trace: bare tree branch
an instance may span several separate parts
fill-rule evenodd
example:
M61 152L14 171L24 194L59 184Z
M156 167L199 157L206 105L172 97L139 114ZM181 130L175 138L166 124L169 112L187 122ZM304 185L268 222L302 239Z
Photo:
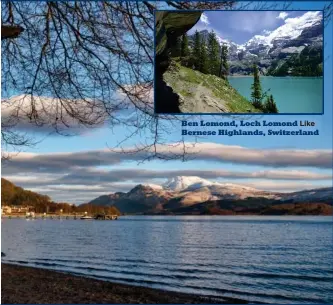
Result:
M170 116L155 116L152 98L153 74L153 50L154 10L166 6L181 9L198 9L231 8L233 1L217 2L180 2L176 1L160 2L103 2L25 2L3 1L2 17L9 25L22 30L4 38L16 38L2 40L2 97L2 104L7 104L10 115L3 123L2 143L14 146L26 146L30 142L13 133L16 127L23 121L39 127L51 126L56 133L64 135L73 135L73 126L87 128L97 126L107 121L111 129L120 124L129 130L129 137L141 135L148 139L137 145L147 149L163 144L165 134L169 133L168 128L179 118ZM21 95L15 99L15 104L10 97L17 92Z
M2 1L2 10L2 42L2 105L8 106L9 116L2 123L2 143L15 147L25 146L31 143L31 139L23 139L24 134L14 131L22 122L43 128L47 126L57 133L65 136L74 134L79 129L100 126L106 122L111 130L120 124L129 134L119 141L119 148L129 139L134 136L143 138L136 149L153 151L151 157L163 158L156 148L163 145L168 146L166 138L170 133L170 128L179 129L179 117L168 115L155 115L152 96L153 82L153 72L154 10L163 8L207 10L213 9L252 8L263 8L263 4L244 2L237 3L233 1L211 2L201 1L194 2L182 1L133 2L129 1L56 1L44 2L22 1ZM180 139L175 145L183 145L183 154L172 157L185 160L187 150L184 140ZM332 18L332 3L327 6L325 18ZM290 2L268 5L288 9ZM14 101L10 98L18 94Z

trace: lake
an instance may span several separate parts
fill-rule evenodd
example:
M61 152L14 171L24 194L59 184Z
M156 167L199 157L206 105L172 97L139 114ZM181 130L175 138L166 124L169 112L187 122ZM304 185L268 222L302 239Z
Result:
M49 220L2 219L2 251L7 254L1 261L64 271L116 282L197 294L226 296L267 303L333 303L333 244L332 217L227 216L125 216L116 221Z
M260 78L263 91L264 92L270 89L269 94L272 94L277 105L279 113L323 113L323 77L276 77L264 76ZM228 77L230 83L241 95L250 100L251 98L251 86L253 82L253 77L235 77Z

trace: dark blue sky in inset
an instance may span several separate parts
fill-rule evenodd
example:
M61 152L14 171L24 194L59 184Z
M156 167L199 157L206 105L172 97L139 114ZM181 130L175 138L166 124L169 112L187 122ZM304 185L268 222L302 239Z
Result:
M204 15L201 19L189 32L189 34L194 33L196 29L198 31L206 29L210 31L213 30L223 39L227 39L239 44L243 44L253 37L255 35L264 35L269 31L273 31L283 25L290 18L294 18L302 16L307 12L305 11L205 11Z

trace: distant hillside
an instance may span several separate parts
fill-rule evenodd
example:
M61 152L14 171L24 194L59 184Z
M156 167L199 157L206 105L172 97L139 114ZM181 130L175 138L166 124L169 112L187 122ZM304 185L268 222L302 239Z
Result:
M31 191L25 190L22 188L17 186L11 182L1 177L1 205L23 205L28 206L45 205L51 202L50 197L36 193Z
M273 205L262 210L260 214L265 215L323 215L332 216L332 207L333 206L328 203L293 203L295 204L289 203L291 204L281 204Z
M127 193L118 193L100 196L89 203L116 207L121 212L127 214L159 214L188 215L212 215L235 214L278 215L332 215L332 188L325 188L289 193L280 193L264 191L249 187L237 184L212 182L208 180L197 177L178 176L171 179L161 186L138 185Z
M322 47L306 47L298 54L294 54L289 57L283 61L279 60L273 61L271 67L267 70L267 75L278 76L322 76L323 72L323 66Z
M110 205L115 202L113 201L115 200L126 194L126 193L121 192L117 192L117 193L107 195L103 195L94 199L95 200L90 201L90 204L99 205Z
M231 113L255 113L260 111L253 106L249 101L242 96L226 81L216 76L208 74L204 74L198 71L184 67L174 61L173 61L163 76L164 81L168 84L179 97L179 108L182 113Z
M90 214L106 213L107 214L120 215L119 211L116 207L112 207L99 204L83 204L76 206L72 204L66 203L57 203L52 201L49 196L39 194L35 192L29 191L17 186L11 182L1 177L1 206L30 206L34 207L35 212L40 213L48 212L49 213L59 212L61 208L64 213L82 213L87 212Z
M162 189L155 189L150 186L142 185L138 185L127 193L118 193L106 195L103 195L89 202L91 204L97 204L116 207L120 212L124 213L128 213L132 214L141 213L158 211L162 210L162 206L168 202L173 195L173 193Z
M242 200L232 201L228 200L210 201L201 203L186 207L179 208L172 211L173 214L209 215L332 215L333 213L332 207L328 202L310 203L305 202L301 203L284 203L278 200L271 200L263 198L253 198L246 200Z

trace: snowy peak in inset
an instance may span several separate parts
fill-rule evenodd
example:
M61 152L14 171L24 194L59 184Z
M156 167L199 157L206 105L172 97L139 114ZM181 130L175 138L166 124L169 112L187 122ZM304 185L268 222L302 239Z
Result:
M294 39L301 35L303 30L305 29L321 23L322 21L322 12L317 11L315 12L308 12L301 16L296 18L289 18L285 20L286 23L270 33L266 38L268 43L272 44L273 40L280 39Z
M256 35L243 45L247 48L252 46L261 44L266 45L272 47L274 43L274 40L284 39L285 40L290 39L295 39L301 35L303 30L305 29L321 23L322 21L322 13L318 11L314 12L308 12L303 15L299 17L293 18L289 18L285 20L285 24L270 32L265 35Z
M255 35L245 43L240 45L235 43L228 39L224 39L218 35L216 35L220 46L225 45L229 47L227 48L232 48L238 52L241 51L250 50L260 45L269 47L273 47L275 41L284 40L291 40L295 39L301 35L304 30L321 24L323 20L322 11L311 11L305 13L301 16L293 18L288 18L285 20L285 24L272 31L265 30L263 35ZM209 33L206 29L200 32L203 36L204 40L206 40Z

